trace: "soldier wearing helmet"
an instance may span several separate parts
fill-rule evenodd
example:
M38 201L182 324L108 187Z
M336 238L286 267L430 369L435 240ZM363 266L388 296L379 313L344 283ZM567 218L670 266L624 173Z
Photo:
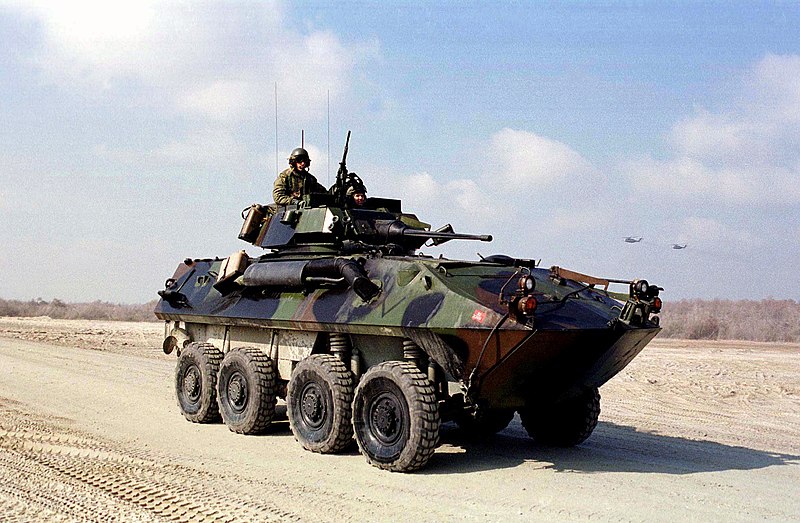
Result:
M357 184L353 184L346 190L347 204L350 207L359 208L364 206L366 202L366 187L361 183Z
M360 177L355 172L347 172L330 190L330 194L338 194L345 206L352 208L358 208L363 207L366 202L366 186Z
M307 170L311 162L307 151L302 148L295 148L288 159L290 167L281 172L278 176L274 184L273 197L276 204L281 205L299 204L303 196L312 193L323 193L327 191Z

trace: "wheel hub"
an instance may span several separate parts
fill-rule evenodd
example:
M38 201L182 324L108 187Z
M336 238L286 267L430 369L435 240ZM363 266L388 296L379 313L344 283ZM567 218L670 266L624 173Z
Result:
M372 426L376 429L378 437L387 442L395 439L399 433L399 418L397 410L397 405L389 398L384 398L375 403L372 413Z
M240 410L247 402L247 387L243 377L238 373L234 373L228 382L227 391L230 404Z
M183 381L183 387L188 397L192 401L196 401L200 395L200 377L198 369L195 367L191 367L185 373Z
M304 391L302 397L302 414L305 419L310 425L315 426L320 424L324 418L322 398L319 389L313 385L315 384L310 384Z

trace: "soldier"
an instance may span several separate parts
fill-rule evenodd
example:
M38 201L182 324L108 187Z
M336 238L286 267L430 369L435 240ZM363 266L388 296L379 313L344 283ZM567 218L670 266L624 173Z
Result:
M348 200L348 206L352 207L359 208L363 207L366 202L366 188L362 185L356 185L348 188L346 195Z
M330 194L341 194L340 190L344 190L344 205L351 208L361 208L366 202L366 188L361 178L355 172L348 172L340 182L331 187Z
M302 148L295 148L288 159L290 167L280 173L277 178L274 185L273 196L275 203L279 205L299 204L303 196L312 193L323 193L327 191L307 170L311 162L307 151Z

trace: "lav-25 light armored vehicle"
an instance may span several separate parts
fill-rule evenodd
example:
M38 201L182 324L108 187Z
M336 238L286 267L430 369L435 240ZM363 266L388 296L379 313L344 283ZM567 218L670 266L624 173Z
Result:
M165 322L164 352L178 351L175 387L181 412L189 421L203 423L222 419L232 431L245 434L263 432L275 416L276 400L284 397L291 430L303 448L320 453L341 452L355 443L371 465L394 471L412 471L424 466L436 450L441 422L454 420L472 436L487 436L506 428L516 411L530 436L545 445L572 446L585 440L595 428L599 413L599 387L626 366L659 331L660 289L642 280L626 281L595 278L557 267L538 268L533 261L497 255L472 262L428 257L415 253L427 241L439 243L453 239L492 240L487 236L455 234L449 226L435 232L411 214L404 213L398 200L370 197L362 208L351 207L344 196L348 182L354 180L343 159L332 194L309 194L301 204L282 207L253 205L247 212L240 238L267 250L261 257L251 258L242 251L224 259L186 259L167 282L154 313ZM611 282L628 285L628 293L622 297L607 290Z

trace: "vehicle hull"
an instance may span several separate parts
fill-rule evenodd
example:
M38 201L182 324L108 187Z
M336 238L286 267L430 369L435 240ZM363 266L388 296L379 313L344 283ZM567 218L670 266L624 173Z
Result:
M502 300L503 286L518 276L517 269L489 264L463 263L407 257L381 257L362 261L366 275L381 288L378 297L366 301L338 282L295 288L237 288L224 294L214 287L222 260L196 260L178 267L175 286L184 300L180 302L160 300L154 313L162 320L175 324L195 324L262 332L265 345L275 332L334 333L350 334L368 367L385 359L402 358L402 340L411 340L445 371L447 379L470 389L471 400L497 407L520 407L534 397L552 400L603 384L627 365L660 330L655 324L633 327L618 320L621 304L596 290L584 289L582 294L549 279L545 270L531 270L544 294L554 299L543 303L533 318L518 318L508 312L509 305ZM575 295L568 299L556 300L558 293ZM280 266L274 261L266 260L263 267Z

